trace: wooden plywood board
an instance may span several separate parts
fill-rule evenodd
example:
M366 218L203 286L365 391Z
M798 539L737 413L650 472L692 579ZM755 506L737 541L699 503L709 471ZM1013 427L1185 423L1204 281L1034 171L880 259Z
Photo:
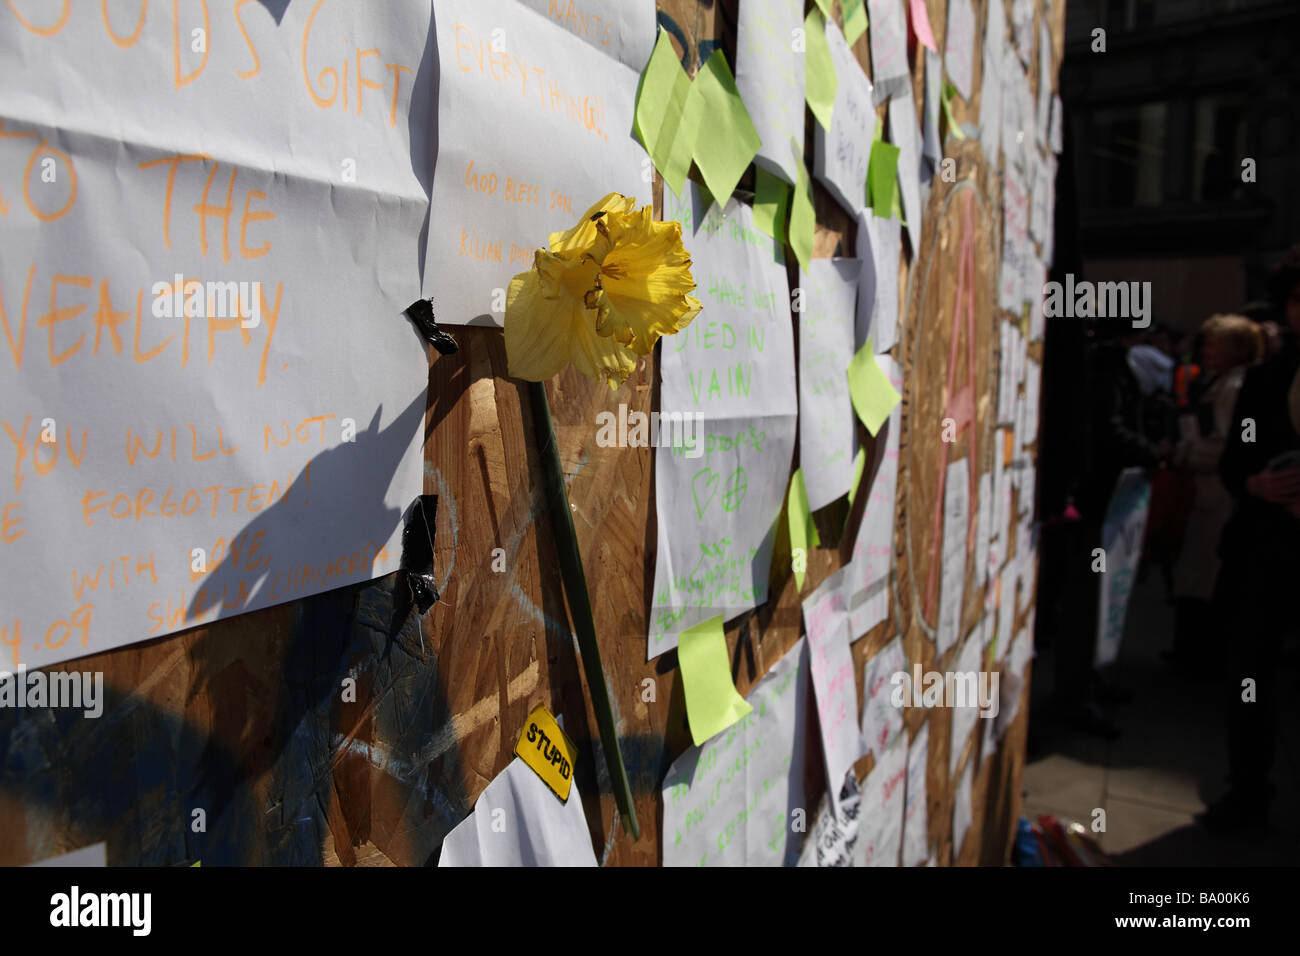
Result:
M395 575L53 668L104 671L109 702L100 721L0 714L0 864L24 863L107 839L110 863L426 865L490 780L508 764L520 724L537 703L559 714L580 752L576 775L597 856L611 865L658 865L663 774L690 742L674 652L644 661L656 526L652 450L596 446L597 412L652 409L657 381L651 356L616 394L567 370L547 386L607 676L642 829L636 843L619 826L561 588L526 389L507 376L503 340L495 329L457 329L461 351L431 364L426 418L425 491L439 496L435 563L442 597L422 622L392 627ZM860 696L864 662L900 633L909 659L936 668L932 618L916 595L929 571L938 447L935 413L943 404L961 194L970 192L976 205L977 330L976 427L952 451L991 467L990 411L997 385L992 282L998 268L1000 221L995 172L973 142L949 139L946 154L958 160L957 183L934 182L920 250L906 249L900 271L900 357L906 370L895 546L897 573L889 618L852 647ZM929 834L940 863L1003 863L1015 832L1028 697L996 755L980 755L975 732L963 761L978 760L972 826L963 847L952 848L947 711L908 711L908 733L930 720ZM743 695L800 638L802 613L781 525L768 603L730 622L725 633L736 686ZM659 0L660 18L691 71L717 47L734 63L736 0ZM816 514L824 545L810 553L804 596L851 555L857 518L840 502ZM855 224L818 184L815 256L853 255ZM813 807L823 790L820 747L814 731L808 745L808 800ZM979 615L978 596L967 590L961 635L969 633ZM945 4L928 0L931 22L942 43ZM1057 2L1050 19L1058 64L1063 5ZM853 51L870 74L867 37ZM913 75L915 105L923 92L919 57ZM355 680L355 701L343 699L342 686Z

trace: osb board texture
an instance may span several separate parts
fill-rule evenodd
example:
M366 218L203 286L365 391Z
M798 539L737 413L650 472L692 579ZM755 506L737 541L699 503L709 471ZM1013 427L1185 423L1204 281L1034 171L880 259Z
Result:
M594 416L621 403L648 412L657 386L652 358L615 394L567 370L547 386L609 686L641 825L641 839L633 843L617 819L558 575L526 389L508 377L501 333L487 329L456 330L462 351L431 363L426 426L425 491L439 495L436 564L442 600L420 621L393 626L395 575L51 668L104 671L106 708L98 721L51 710L0 714L0 864L21 864L106 840L110 865L425 865L435 862L444 835L469 813L482 788L507 764L526 713L541 702L560 715L579 749L576 777L598 858L611 865L658 865L662 780L669 765L690 743L674 653L644 662L655 530L652 450L596 448ZM864 662L896 635L903 634L909 660L940 667L925 619L911 593L912 578L928 572L929 516L936 498L935 410L942 406L958 226L948 194L973 189L977 200L978 421L953 451L992 466L987 411L995 402L998 339L991 305L1001 221L991 170L975 145L947 136L945 154L958 159L958 183L936 182L926 212L925 249L903 248L898 356L906 368L895 549L897 572L890 618L852 646L860 690ZM930 836L939 864L999 864L1007 860L1018 813L1028 705L1027 686L1018 716L994 755L978 754L980 733L972 734L957 772L977 758L972 825L961 847L953 847L948 712L908 710L908 733L931 721L928 787ZM782 518L769 602L729 623L727 640L737 687L744 694L800 637L801 615ZM660 16L691 71L717 47L735 63L737 0L659 0ZM851 555L858 516L839 501L815 515L824 545L810 553L804 597ZM855 255L855 228L850 217L816 184L816 256ZM815 721L809 721L807 780L810 807L825 790ZM1059 65L1064 4L1051 11L1054 63ZM936 37L946 33L944 0L926 0ZM979 599L967 588L962 636L975 624ZM348 676L357 681L356 703L341 701L340 687ZM922 102L920 57L913 56L914 103ZM870 75L869 40L865 35L853 49ZM982 37L987 3L976 0L978 35ZM959 122L973 118L958 98L953 109ZM647 677L654 680L654 701L644 701Z

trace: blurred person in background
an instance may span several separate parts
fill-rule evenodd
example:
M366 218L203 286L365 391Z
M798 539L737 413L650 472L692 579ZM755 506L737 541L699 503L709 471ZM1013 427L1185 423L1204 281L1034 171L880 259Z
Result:
M1197 383L1203 371L1197 360L1202 352L1202 334L1198 331L1184 336L1179 343L1179 353L1174 371L1173 397L1177 408L1183 410L1194 403Z
M1167 658L1180 673L1204 672L1215 663L1209 652L1217 630L1211 614L1211 599L1220 564L1217 554L1221 531L1231 512L1233 501L1221 482L1218 471L1228 433L1232 429L1234 407L1248 368L1262 358L1263 338L1257 325L1245 316L1221 314L1207 319L1201 327L1203 386L1194 405L1179 417L1180 438L1170 464L1192 482L1192 495L1174 573L1175 618L1173 648Z
M1205 827L1218 832L1257 830L1265 826L1274 791L1269 778L1275 755L1275 712L1282 636L1295 621L1295 594L1300 578L1300 426L1292 412L1292 397L1300 369L1300 245L1292 247L1273 271L1270 284L1271 297L1287 324L1279 351L1246 373L1231 420L1220 466L1220 479L1235 501L1234 511L1223 530L1219 551L1222 562L1214 593L1217 619L1222 622L1218 640L1226 656L1225 678L1229 760L1229 791L1200 817Z
M1265 357L1270 357L1278 352L1283 344L1283 332L1281 327L1276 321L1266 320L1259 324L1263 338Z
M1267 359L1277 352L1283 343L1284 330L1278 320L1280 316L1277 306L1274 302L1263 300L1249 303L1242 308L1241 314L1255 322L1261 331L1264 343L1264 353L1263 358Z
M1175 389L1178 368L1176 336L1168 326L1157 322L1143 339L1129 348L1125 359L1140 385L1141 430L1143 435L1163 444L1174 438L1177 409ZM1186 476L1166 467L1152 471L1150 504L1137 580L1143 582L1152 563L1161 570L1167 602L1173 603L1174 565L1180 550L1184 526L1191 508L1193 488Z
M1173 366L1140 352L1133 362L1131 352L1143 339L1127 327L1098 322L1086 351L1082 409L1087 409L1081 438L1083 475L1070 501L1079 516L1060 531L1069 537L1064 547L1070 557L1061 582L1061 609L1054 666L1054 707L1056 719L1069 728L1113 740L1120 730L1103 708L1105 702L1125 700L1126 693L1105 683L1094 668L1098 628L1099 575L1091 569L1093 549L1100 547L1106 511L1120 474L1127 467L1157 468L1172 449L1162 433L1150 431L1154 417L1148 414L1147 389L1153 396Z

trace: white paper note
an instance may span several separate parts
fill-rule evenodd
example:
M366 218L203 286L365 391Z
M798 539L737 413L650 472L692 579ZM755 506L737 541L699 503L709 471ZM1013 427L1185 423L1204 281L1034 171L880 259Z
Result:
M899 308L900 223L897 219L876 217L871 210L858 212L858 256L863 264L863 276L859 286L856 344L859 349L871 336L877 356L896 345Z
M699 446L669 448L662 435L656 453L656 493L658 524L653 611L649 624L648 658L675 647L678 633L721 613L727 619L766 601L775 523L783 505L794 448L797 408L792 328L785 266L779 261L777 244L754 226L751 207L732 199L722 211L712 202L706 216L699 188L691 183L686 203L664 190L665 218L680 220L703 310L684 331L662 340L660 414L703 415Z
M942 146L939 136L939 119L941 106L942 64L938 53L926 49L925 54L925 69L924 106L922 122L923 132L922 156L929 161L931 172L936 170L942 155Z
M980 718L980 683L982 642L978 628L968 636L957 657L954 667L963 697L962 701L953 701L951 728L950 755L950 774L955 773L959 760L973 729ZM985 686L991 686L985 677Z
M928 745L929 727L927 722L912 738L907 759L907 779L903 833L903 847L902 866L916 866L924 864L929 854L927 788Z
M1063 108L1061 99L1058 95L1054 95L1051 110L1049 144L1051 151L1059 156L1063 150Z
M1039 46L1038 50L1039 72L1036 123L1039 144L1045 148L1048 144L1052 91L1052 40L1046 20L1041 20L1040 25Z
M996 649L995 648L996 659L1002 659L1006 655L1013 637L1016 603L1017 576L1015 572L1016 566L1012 561L1002 575L1001 584L1001 598L998 614L998 625Z
M1020 163L1020 135L1021 129L1019 85L1025 83L1025 75L1013 46L1004 47L1001 75L1002 85L1000 104L1002 120L1001 139L1001 148L1008 165Z
M1034 257L1033 262L1032 277L1029 287L1032 294L1030 305L1029 338L1030 342L1043 340L1045 328L1044 301L1043 291L1047 280L1047 271L1044 262Z
M992 517L993 495L993 475L989 472L984 472L979 476L977 486L978 499L975 538L974 571L976 588L983 588L987 580L989 568L988 551Z
M1007 466L1004 451L1005 439L1008 429L1000 428L995 433L994 504L995 508L994 521L994 537L1001 542L1000 553L1003 558L1010 552L1009 524L1011 516L1011 504L1012 470Z
M808 273L800 273L804 307L799 316L799 432L800 462L811 510L815 511L849 492L853 483L856 434L847 376L848 364L854 353L855 298L861 266L857 259L817 259L810 261Z
M1054 260L1054 241L1055 237L1054 224L1057 169L1058 171L1058 158L1053 155L1047 158L1048 173L1047 180L1047 217L1041 258L1045 268L1050 268ZM1041 285L1036 296L1040 309L1042 304Z
M902 200L902 206L910 240L914 249L920 247L924 210L921 199L920 182L921 169L920 136L915 107L909 88L903 94L892 97L889 106L889 136L892 143L899 147L898 168L898 179Z
M1030 223L1030 235L1041 243L1045 241L1051 221L1051 181L1052 167L1040 156L1035 164ZM1031 286L1025 290L1027 297L1041 297L1042 285L1027 284ZM1030 260L1037 264L1033 256Z
M797 865L801 867L849 867L855 864L861 819L862 790L852 768L845 774L838 801L833 802L824 795L819 804L815 823L809 838L805 843Z
M966 547L969 522L970 495L969 480L970 460L963 458L948 465L945 482L939 617L936 637L937 653L941 656L958 641L961 622L967 552Z
M971 0L949 0L947 16L947 39L945 49L945 65L947 73L956 89L966 101L970 102L973 85L973 63L975 43L975 15Z
M443 867L542 867L597 866L577 783L573 782L567 802L563 802L549 789L536 772L520 759L516 757L481 793L470 816L449 833L443 843L438 866Z
M1032 53L1034 13L1033 0L1013 0L1012 13L1013 27L1016 47L1020 58L1026 66L1030 63Z
M864 694L866 698L863 708L861 733L866 749L873 753L877 762L881 761L894 738L903 728L904 709L894 705L892 698L895 687L893 680L899 673L908 673L901 636L895 638L866 663L864 677Z
M1003 81L1002 70L1005 54L1005 17L1001 0L990 0L989 4L982 56L981 98L980 111L980 142L990 166L997 168L1002 127L1001 106Z
M1036 469L1033 459L1027 456L1025 466L1022 472L1021 482L1019 490L1020 494L1021 512L1029 516L1033 517L1036 500ZM1028 600L1028 591L1025 599Z
M313 17L310 4L294 4L278 23L264 7L183 6L179 28L171 4L154 3L129 16L114 4L113 30L133 43L114 43L96 6L76 5L60 29L40 37L8 8L0 9L0 192L0 310L7 335L0 349L0 403L7 489L0 499L5 574L0 669L37 668L384 575L398 568L403 511L420 491L427 360L420 339L400 312L419 296L419 240L429 201L421 180L429 164L428 144L410 129L433 111L431 78L416 79L428 33L428 5L394 3L377 12L336 4ZM191 27L205 29L207 53L190 53ZM26 4L28 21L49 26L57 20ZM337 75L345 62L362 69L344 84Z
M631 133L638 72L601 53L550 18L515 0L439 0L434 9L440 71L436 120L438 149L424 279L425 294L434 296L438 322L453 324L504 324L505 292L513 275L531 269L536 248L546 248L550 232L570 229L590 206L612 191L635 198L640 206L651 203L653 185L642 174L647 155Z
M814 172L840 203L853 214L865 207L865 186L871 148L877 122L872 100L872 85L834 22L826 20L826 37L837 78L837 83L830 130L825 130L820 123L814 123L815 135Z
M994 448L992 478L992 506L990 532L991 547L995 545L999 554L1006 554L1006 542L1003 536L1003 518L1002 497L1005 481L1004 455L1002 445L1002 429L997 429L994 433ZM1001 567L998 559L990 557L990 566L994 573Z
M959 780L954 795L953 837L952 850L954 862L960 857L966 835L972 822L972 798L973 782L976 760L972 758Z
M1014 389L1011 380L1011 324L999 318L996 322L999 339L999 369L997 411L997 423L1003 423L1010 421L1014 410Z
M651 0L519 0L537 12L543 13L550 19L592 46L640 73L648 61L657 36L655 1ZM508 38L502 39L508 46Z
M795 44L796 31L803 31L803 4L798 0L752 0L740 5L737 28L736 84L761 141L756 162L770 172L780 175L792 184L797 183L799 159L803 156L805 96L805 46Z
M1017 69L1016 91L1020 101L1017 112L1023 135L1020 139L1020 155L1016 164L1023 170L1028 171L1029 154L1036 149L1037 139L1036 104L1030 86L1027 72Z
M999 739L1004 736L1007 729L1017 716L1025 683L1026 668L1034 655L1032 633L1023 628L1016 637L1007 654L1007 658L1000 682L1000 706L997 718L997 735Z
M1023 303L1023 257L1028 250L1029 198L1025 182L1017 168L1009 163L1004 167L1003 196L1003 214L1004 218L1002 256L999 285L999 306L1019 314Z
M872 67L871 72L874 85L874 100L877 105L908 88L910 81L907 59L907 30L903 0L868 0L869 20L869 33Z
M906 734L899 734L877 759L863 786L862 814L855 866L898 866L902 844L907 773L908 740Z
M809 644L812 681L815 693L828 780L843 780L845 774L864 753L858 720L858 699L850 644L849 621L843 592L844 568L827 578L803 603L803 616ZM834 796L838 812L844 812L838 807L839 795L837 791Z
M1041 368L1037 362L1027 357L1025 374L1026 418L1025 431L1022 437L1026 445L1034 444L1037 440L1041 381Z
M857 641L888 616L892 567L901 411L901 403L895 406L881 432L876 437L876 460L864 472L864 482L874 473L854 545L854 551L847 575L852 638ZM895 388L901 392L902 382L901 369L889 355L879 355L876 361Z
M793 810L804 808L805 717L809 675L806 642L801 638L745 696L753 711L701 747L689 747L671 766L663 784L663 866L787 866L797 857L802 836L791 830Z

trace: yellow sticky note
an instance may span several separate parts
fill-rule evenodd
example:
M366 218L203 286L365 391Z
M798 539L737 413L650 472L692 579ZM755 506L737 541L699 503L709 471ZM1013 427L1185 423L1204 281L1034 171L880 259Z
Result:
M699 123L698 100L690 79L682 67L667 33L661 29L653 53L640 79L634 117L636 131L662 177L677 195L682 194L686 177L689 171Z
M865 8L864 0L840 0L845 39L850 46L867 31L868 20Z
M757 153L761 141L736 86L723 52L719 49L703 64L694 81L693 96L698 98L698 103L690 105L693 110L698 110L698 130L695 137L694 158L709 191L719 204L725 206L742 174Z
M786 223L790 201L790 187L785 181L761 168L756 166L755 199L753 209L754 218L756 227L783 245L786 237Z
M803 161L798 158L798 176L793 195L789 225L789 243L801 267L806 272L812 257L815 233L815 214L811 181Z
M866 458L865 448L860 447L855 458L854 467L854 477L848 497L848 502L851 508L858 490L858 488L865 470Z
M710 738L734 724L752 711L752 706L737 693L731 676L722 617L719 615L683 632L679 636L678 655L692 739L696 746L701 746Z
M816 4L826 19L829 20L833 19L833 0L816 0Z
M805 20L805 85L806 99L811 111L824 129L830 128L837 85L837 79L832 58L825 34L825 20L817 8L810 10Z
M566 802L571 789L573 768L577 758L576 748L547 709L539 705L528 715L514 751L517 756L525 762L562 801Z
M797 590L802 590L805 575L807 551L821 543L813 518L801 469L796 469L792 477L787 499L787 514Z
M872 435L876 435L901 397L875 360L873 339L869 338L867 342L852 358L848 367L848 377L852 404L860 419Z

